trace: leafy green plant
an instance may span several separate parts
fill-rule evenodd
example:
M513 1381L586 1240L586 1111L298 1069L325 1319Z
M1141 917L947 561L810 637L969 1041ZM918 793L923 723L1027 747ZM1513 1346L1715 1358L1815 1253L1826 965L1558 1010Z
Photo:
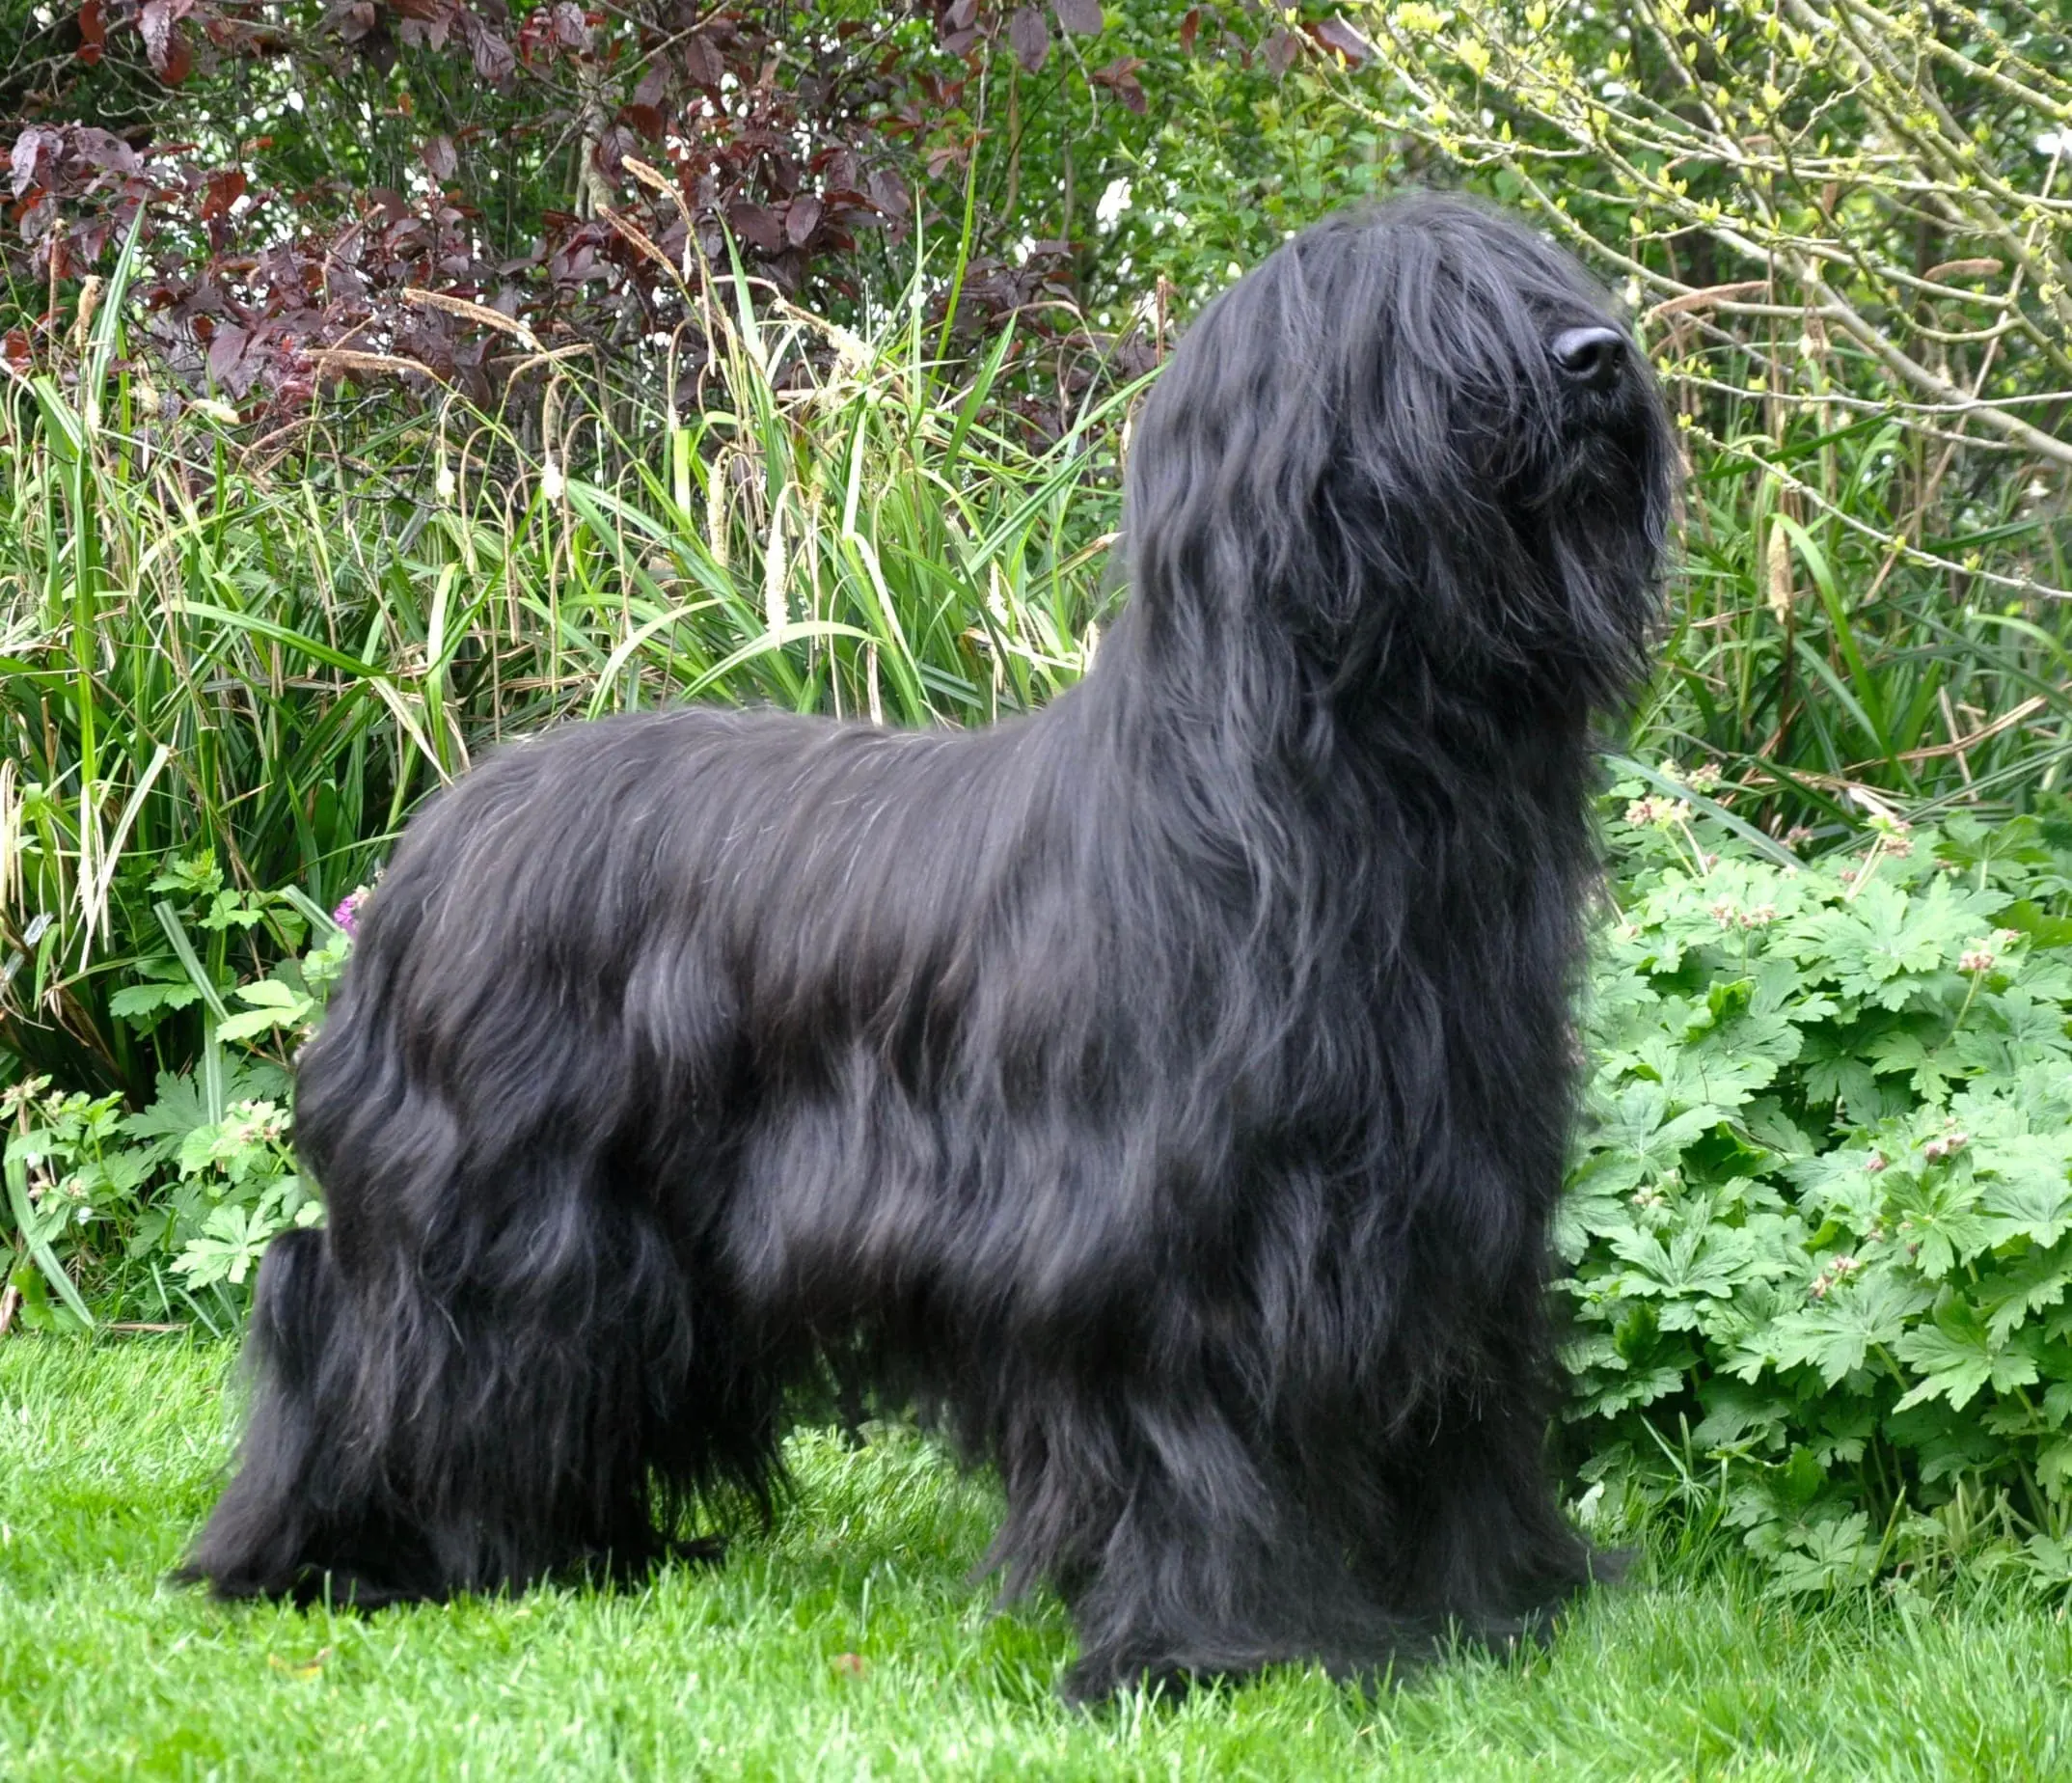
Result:
M4 1149L17 1257L9 1274L29 1322L58 1327L95 1322L81 1288L108 1305L140 1304L172 1315L176 1304L212 1328L236 1323L258 1256L279 1231L320 1219L320 1203L299 1173L288 1138L289 1053L311 1034L350 948L349 931L294 896L232 892L206 854L175 859L151 885L187 902L186 919L171 900L159 906L169 951L132 962L132 981L109 996L110 1010L144 1032L172 1010L198 1004L205 1021L202 1056L190 1069L162 1071L145 1108L126 1112L122 1095L68 1091L41 1075L19 1080L0 1094L0 1120L10 1128ZM231 933L269 921L297 936L307 923L322 932L315 945L278 963L264 975L233 983L227 943ZM200 950L189 937L190 924L204 937Z
M1960 814L1937 829L1874 818L1866 847L1844 860L1791 867L1755 850L1716 819L1636 780L1624 785L1618 907L1603 930L1590 996L1589 1039L1596 1076L1559 1231L1573 1319L1574 1433L1591 1449L1592 1509L1679 1499L1724 1518L1789 1588L1861 1583L1884 1568L1990 1552L2071 1580L2064 1537L2072 1516L2072 822L2026 817L1996 827Z

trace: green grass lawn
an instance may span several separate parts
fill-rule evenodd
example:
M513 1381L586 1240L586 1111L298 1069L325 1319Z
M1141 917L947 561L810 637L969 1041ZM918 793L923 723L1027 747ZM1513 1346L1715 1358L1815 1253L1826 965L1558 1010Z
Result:
M1051 1686L1072 1653L1068 1622L1049 1602L995 1616L969 1575L995 1510L989 1484L962 1479L921 1440L895 1434L858 1453L820 1434L794 1442L800 1495L772 1534L740 1540L723 1568L669 1571L637 1592L560 1591L367 1617L218 1605L160 1581L206 1508L229 1444L228 1353L149 1340L100 1346L17 1336L0 1343L0 1776L18 1778L161 1777L2072 1777L2072 1629L2060 1609L1973 1589L1959 1601L1902 1594L1808 1611L1762 1596L1735 1567L1640 1563L1637 1583L1597 1596L1563 1626L1550 1650L1508 1662L1469 1656L1429 1668L1375 1700L1294 1670L1172 1706L1128 1702L1096 1715L1062 1708Z

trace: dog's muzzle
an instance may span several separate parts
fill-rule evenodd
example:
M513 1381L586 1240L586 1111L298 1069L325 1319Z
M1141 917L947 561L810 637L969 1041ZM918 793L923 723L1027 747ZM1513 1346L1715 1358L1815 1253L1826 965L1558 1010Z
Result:
M1625 364L1628 350L1625 339L1619 330L1599 324L1566 330L1553 338L1548 353L1563 375L1575 384L1598 392L1608 391L1617 381Z

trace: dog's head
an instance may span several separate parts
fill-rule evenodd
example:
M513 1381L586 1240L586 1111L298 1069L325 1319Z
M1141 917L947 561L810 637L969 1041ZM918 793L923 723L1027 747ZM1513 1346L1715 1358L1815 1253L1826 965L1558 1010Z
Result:
M1127 525L1134 596L1157 609L1234 603L1291 632L1343 687L1412 671L1486 695L1500 686L1585 706L1615 701L1644 674L1672 496L1675 443L1651 370L1605 294L1570 257L1523 226L1463 200L1421 195L1337 215L1295 237L1209 307L1181 343L1147 402L1131 455Z

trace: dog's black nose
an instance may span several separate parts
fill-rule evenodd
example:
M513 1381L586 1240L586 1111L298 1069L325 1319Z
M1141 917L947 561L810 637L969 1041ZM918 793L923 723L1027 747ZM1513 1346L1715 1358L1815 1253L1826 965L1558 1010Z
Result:
M1618 378L1625 363L1627 344L1621 331L1596 324L1566 330L1554 338L1548 350L1563 374L1576 383L1596 391L1607 391Z

